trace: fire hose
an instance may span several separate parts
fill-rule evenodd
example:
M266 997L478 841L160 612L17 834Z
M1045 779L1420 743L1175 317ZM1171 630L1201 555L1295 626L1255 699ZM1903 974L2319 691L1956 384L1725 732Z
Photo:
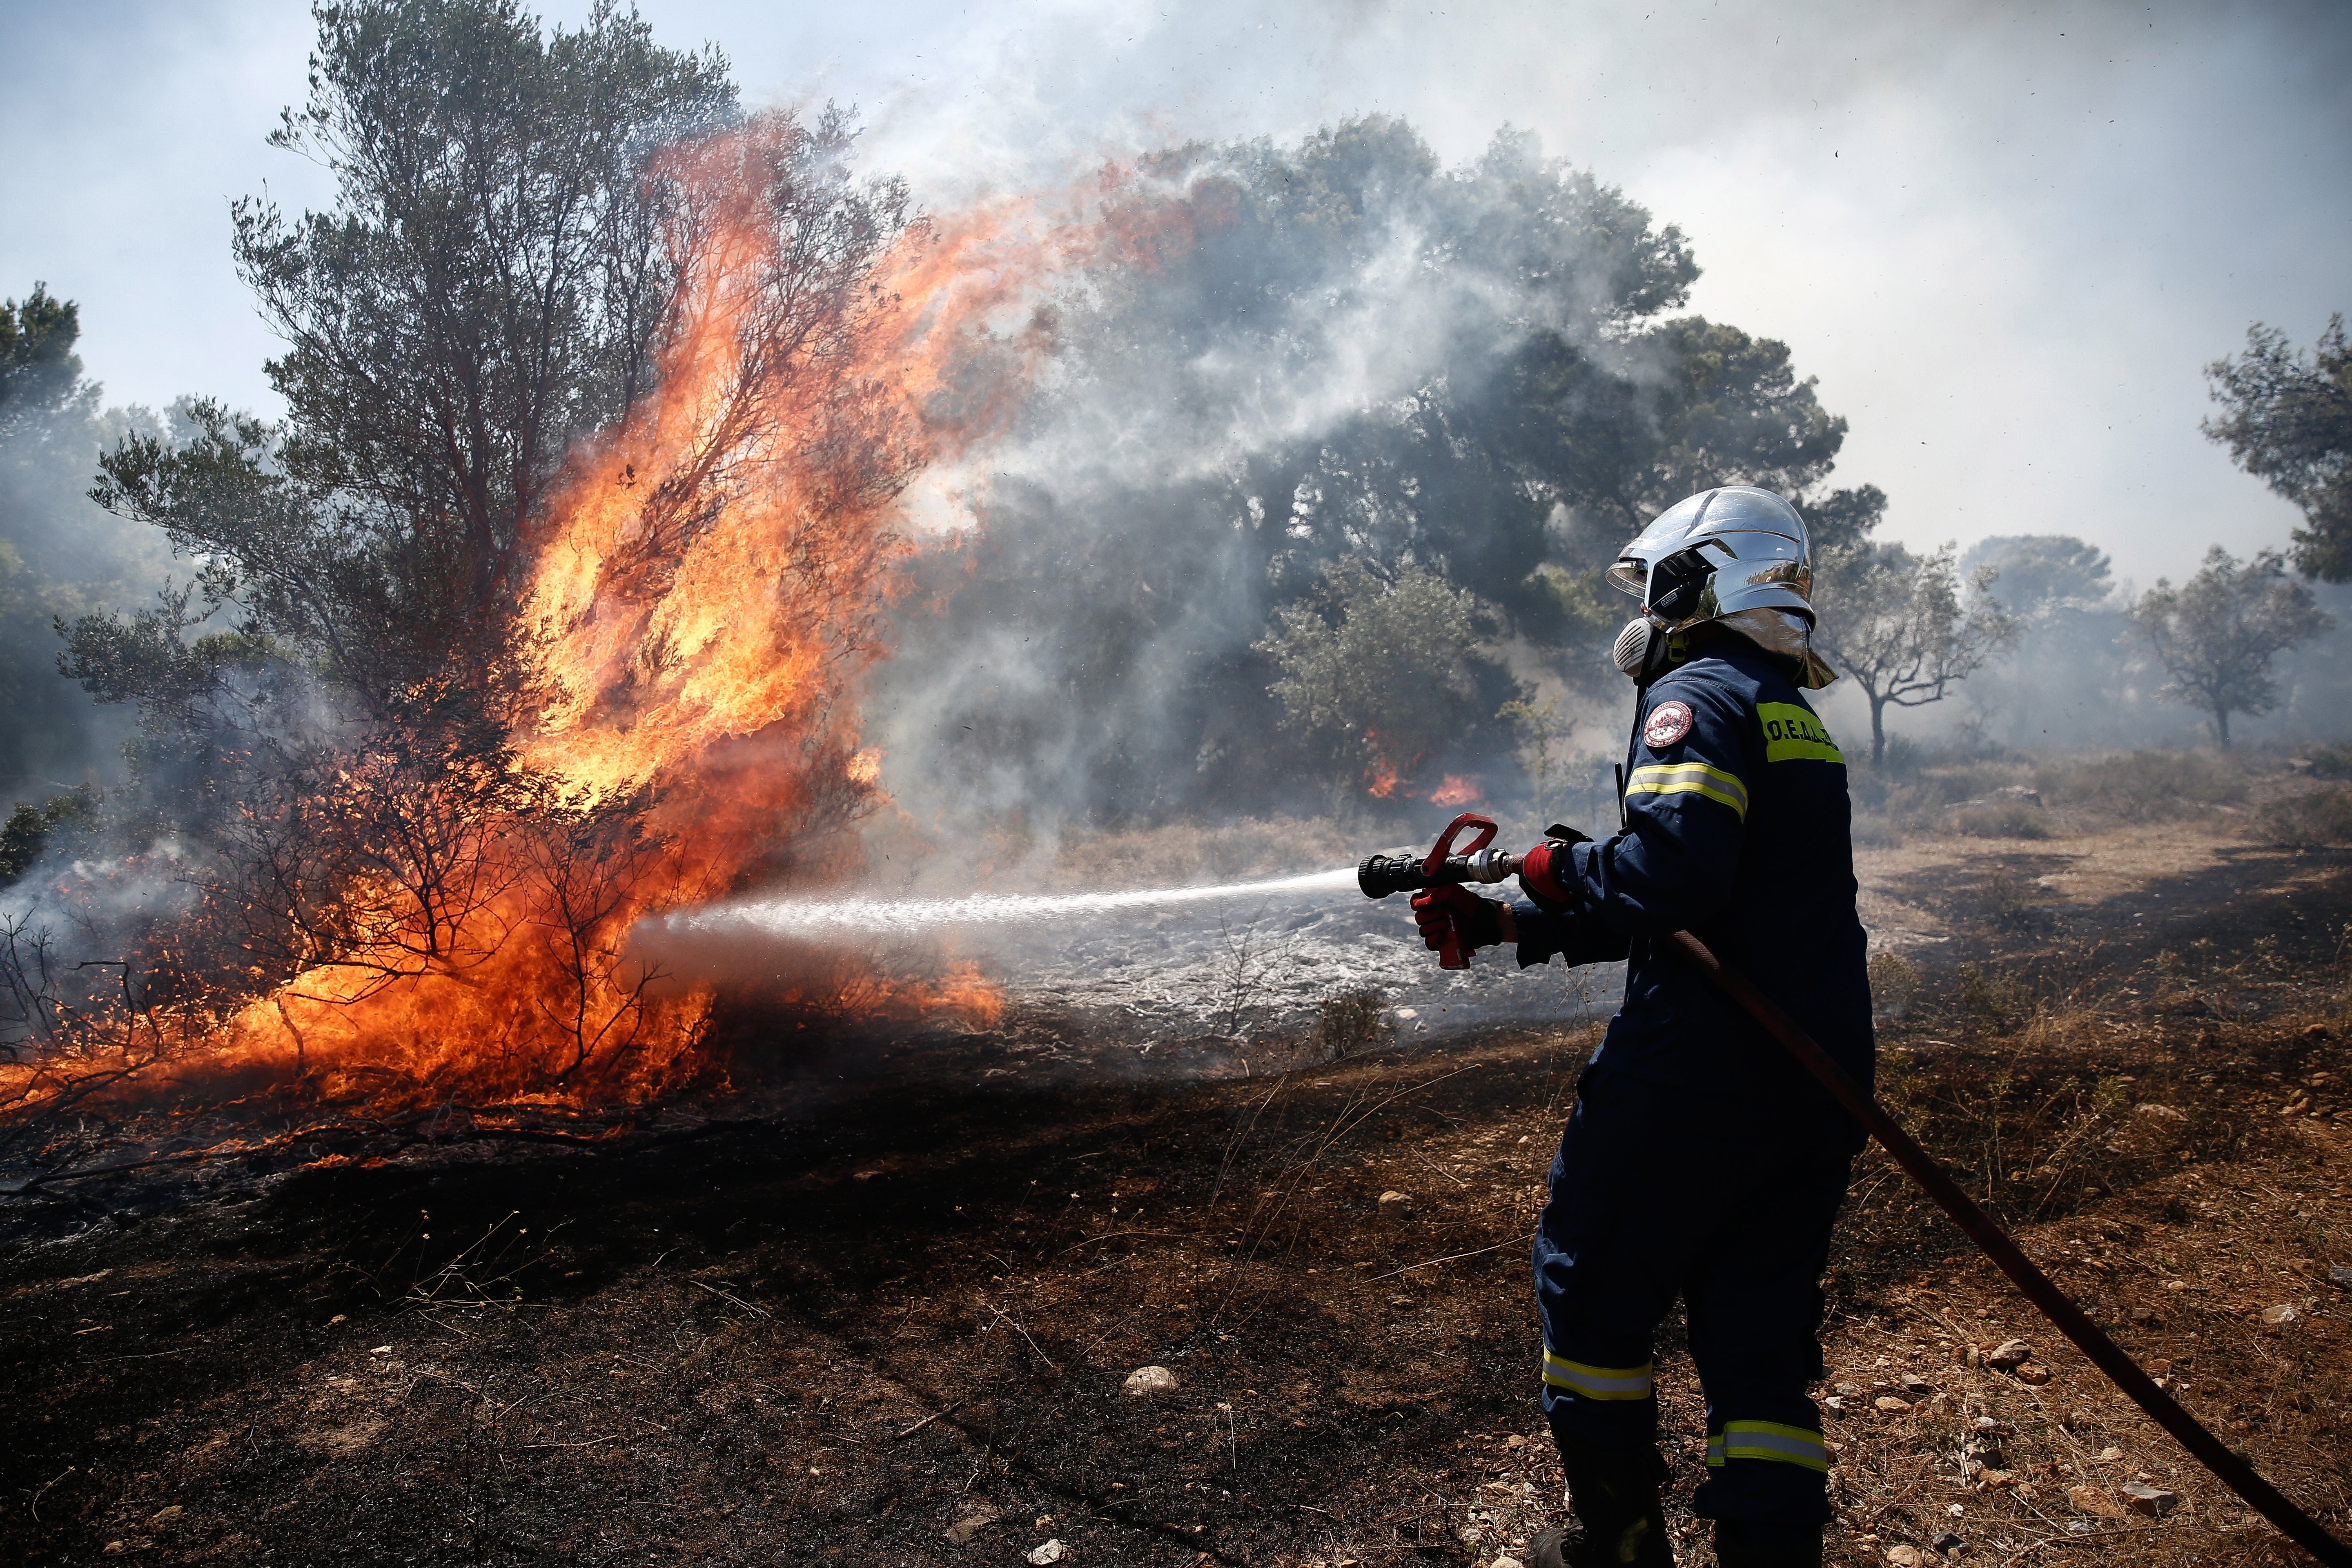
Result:
M1844 1107L2038 1309L2136 1404L2243 1500L2328 1568L2352 1568L2352 1552L2293 1503L2162 1389L2076 1305L1810 1035L1744 975L1725 967L1701 942L1685 930L1665 936L1664 942L1763 1026ZM1475 813L1456 816L1426 858L1370 856L1359 868L1359 887L1372 899L1441 885L1500 881L1517 870L1518 858L1490 848L1496 824ZM1467 968L1468 955L1454 937L1439 952L1443 968ZM1479 830L1471 844L1457 853L1453 840L1465 826ZM1586 837L1555 826L1547 836L1573 840Z

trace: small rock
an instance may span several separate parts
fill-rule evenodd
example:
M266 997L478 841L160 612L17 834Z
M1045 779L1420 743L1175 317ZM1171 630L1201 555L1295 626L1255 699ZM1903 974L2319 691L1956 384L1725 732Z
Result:
M2134 1511L2151 1517L2164 1517L2179 1506L2179 1499L2176 1493L2140 1482L2129 1482L2121 1488L2126 1505Z
M328 1326L331 1327L345 1322L348 1315L339 1313L331 1318Z
M2019 1365L2015 1370L2015 1376L2021 1382L2032 1386L2040 1386L2047 1384L2052 1376L2048 1368L2030 1362Z
M1520 1561L1507 1554L1497 1556L1486 1568L1522 1568Z
M2011 1340L2001 1344L1985 1354L1984 1359L1987 1363L2000 1370L2010 1371L2029 1361L2033 1353L2031 1345L2022 1340Z
M1507 1448L1515 1450L1526 1447L1528 1440L1522 1434L1512 1434L1506 1438L1504 1446Z
M2280 1303L2262 1309L2260 1318L2264 1324L2274 1326L2294 1321L2299 1315L2297 1308L2292 1303Z
M1129 1395L1147 1396L1174 1392L1180 1384L1175 1374L1165 1366L1147 1365L1131 1373L1123 1382L1122 1391Z
M1410 1202L1410 1194L1395 1190L1383 1191L1378 1199L1379 1205L1387 1205Z
M943 1534L951 1544L961 1545L968 1544L977 1533L1001 1517L999 1510L985 1504L970 1504L961 1512L953 1524Z
M1067 1555L1066 1548L1059 1539L1052 1539L1041 1544L1026 1554L1025 1561L1038 1568L1064 1562Z
M179 1520L185 1510L182 1505L170 1505L152 1515L149 1523L154 1526L166 1526Z
M1885 1560L1891 1568L1923 1568L1926 1559L1918 1548L1904 1542L1892 1547L1888 1550Z
M2066 1495L2068 1502L2078 1511L2102 1519L2119 1520L2126 1517L2126 1510L2123 1505L2099 1488L2087 1485L2078 1485L2069 1489Z
M368 1354L382 1356L393 1354L393 1346L388 1344L372 1348Z
M1875 1408L1884 1414L1907 1414L1912 1408L1910 1403L1901 1398L1890 1395L1877 1397L1874 1402Z
M2352 1266L2331 1266L2329 1278L2332 1283L2341 1286L2352 1287Z

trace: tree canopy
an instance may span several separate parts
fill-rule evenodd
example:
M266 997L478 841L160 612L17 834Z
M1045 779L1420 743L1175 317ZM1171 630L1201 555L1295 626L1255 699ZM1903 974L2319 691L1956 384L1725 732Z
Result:
M1005 807L1159 814L1213 800L1272 801L1319 769L1284 719L1265 629L1351 563L1392 586L1411 569L1439 573L1497 610L1497 637L1533 648L1581 682L1599 674L1623 607L1592 593L1600 565L1657 510L1705 485L1750 481L1804 495L1826 477L1845 432L1780 343L1676 310L1699 270L1680 232L1519 131L1505 129L1475 160L1448 169L1402 121L1373 115L1291 142L1191 143L1147 159L1110 202L1111 243L1041 318L1055 346L1027 414L982 489L982 526L961 558L931 563L888 681L905 714L893 755L923 758L909 771ZM1455 717L1457 750L1507 767L1513 741L1493 708Z
M2212 398L2224 411L2201 426L2208 437L2227 446L2238 464L2303 510L2306 525L2294 533L2294 563L2305 574L2335 584L2352 580L2352 347L2347 346L2342 316L2336 315L2308 354L2290 347L2284 332L2259 324L2249 330L2247 347L2237 358L2216 361L2206 369Z
M2259 551L2242 564L2220 545L2214 545L2197 574L2177 587L2163 578L2134 605L2131 616L2170 678L2163 695L2205 711L2212 719L2217 742L2226 750L2231 744L2229 720L2233 711L2257 716L2273 711L2280 696L2271 667L2275 655L2329 628L2334 621L2316 606L2311 590L2288 575L2286 559L2277 552Z
M1870 704L1874 764L1885 759L1885 710L1918 707L1944 700L1955 684L1979 670L2014 635L2012 620L1990 593L1998 572L1983 567L1965 582L1960 578L1952 544L1921 557L1898 543L1872 542L1830 552L1817 570L1814 600L1821 612L1816 639L1840 674L1853 680Z

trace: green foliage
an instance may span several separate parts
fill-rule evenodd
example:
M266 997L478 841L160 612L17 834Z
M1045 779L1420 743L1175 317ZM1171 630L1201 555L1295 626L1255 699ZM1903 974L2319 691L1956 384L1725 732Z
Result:
M2199 573L2178 588L2163 578L2131 609L2131 620L2148 640L2169 678L2162 695L2209 713L2221 747L2230 747L2229 717L2234 711L2258 716L2274 710L2279 695L2270 665L2277 653L2319 635L2333 626L2333 619L2319 610L2308 587L2288 577L2285 560L2275 552L2259 551L2242 565L2221 546L2214 545Z
M18 803L0 831L0 886L16 880L28 871L50 847L87 840L100 826L100 796L95 787L86 786L54 796L38 805Z
M2200 426L2210 438L2227 446L2239 465L2304 510L2306 526L2294 533L2295 564L2305 573L2336 584L2352 579L2352 346L2347 346L2341 315L2333 316L2310 355L2290 348L2284 332L2258 324L2249 329L2247 347L2237 359L2216 361L2206 368L2211 396L2224 413Z
M572 439L615 421L646 383L675 272L660 239L663 214L680 195L648 161L657 143L731 120L736 101L723 57L660 48L641 18L600 0L581 29L549 29L511 0L358 0L321 8L309 104L287 114L272 142L320 163L336 180L335 209L290 220L262 199L235 205L235 258L267 321L289 345L268 371L290 414L280 461L302 490L337 500L349 521L385 528L423 557L415 576L443 578L475 609L495 602L545 479ZM844 134L835 130L814 161L836 162Z
M1343 779L1370 770L1409 779L1459 743L1481 686L1492 680L1492 661L1481 658L1478 646L1500 626L1496 611L1433 570L1410 564L1386 582L1360 562L1343 560L1328 569L1323 584L1306 604L1284 607L1261 647L1282 673L1270 688L1291 723L1320 742Z
M79 335L78 304L51 297L37 281L25 300L0 302L0 443L9 440L36 421L58 413L80 391L82 364L73 349Z

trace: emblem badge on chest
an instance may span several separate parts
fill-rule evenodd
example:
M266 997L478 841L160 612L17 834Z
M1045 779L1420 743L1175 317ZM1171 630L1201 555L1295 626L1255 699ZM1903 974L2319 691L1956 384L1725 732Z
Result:
M1689 732L1694 721L1692 709L1677 700L1658 704L1647 716L1642 731L1643 742L1653 750L1664 748L1680 741Z

